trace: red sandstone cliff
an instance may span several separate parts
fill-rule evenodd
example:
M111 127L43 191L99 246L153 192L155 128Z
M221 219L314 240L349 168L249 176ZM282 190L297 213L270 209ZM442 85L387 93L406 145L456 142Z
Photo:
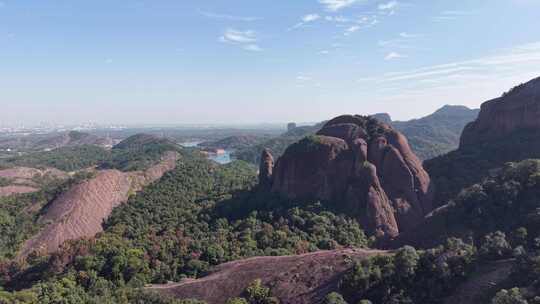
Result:
M477 120L467 125L462 134L460 147L477 144L481 142L494 140L498 138L502 138L516 130L531 130L540 134L540 101L540 77L539 77L517 87L500 97L486 102L482 104L480 113Z
M344 115L330 120L315 136L306 138L288 148L284 155L277 160L272 176L272 191L292 199L319 199L339 203L358 215L361 222L370 230L379 236L395 237L400 231L409 230L421 222L424 216L432 210L433 191L431 181L421 162L411 150L406 138L400 133L389 126L369 117Z

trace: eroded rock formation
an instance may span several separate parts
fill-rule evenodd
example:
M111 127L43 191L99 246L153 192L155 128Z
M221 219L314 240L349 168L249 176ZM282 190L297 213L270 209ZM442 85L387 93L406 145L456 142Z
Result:
M400 133L389 126L369 117L346 115L331 119L315 136L307 137L287 149L284 155L277 160L272 177L272 191L292 199L316 199L336 202L358 215L360 220L367 228L380 237L394 237L401 231L411 229L421 221L424 216L432 210L433 190L429 176L423 168L421 162L411 150L405 137Z
M271 187L272 183L272 175L273 171L274 161L273 157L268 149L264 149L262 153L261 158L259 170L259 184L260 186L268 189Z
M540 158L540 77L511 89L500 97L483 103L478 118L466 126L461 136L459 149L433 159L423 162L437 187L436 207L442 206L458 195L461 190L480 182L487 176L508 162L516 162L528 159L535 159Z
M480 113L477 120L467 125L462 134L460 147L478 144L482 142L490 141L507 136L517 130L531 130L540 135L540 102L540 77L514 88L500 97L486 102L482 104Z
M231 262L217 266L211 271L209 275L199 279L186 279L179 283L175 283L159 285L153 285L146 288L152 291L181 299L191 298L213 304L224 304L230 298L243 296L245 288L256 279L261 279L264 286L272 286L272 295L278 298L282 303L295 304L323 304L325 296L330 292L339 291L339 280L351 266L351 261L360 261L378 255L387 255L391 253L385 251L356 249L342 249L330 251L321 251L301 255L257 257Z
M19 254L19 258L23 259L33 252L44 254L55 252L65 241L92 237L102 231L102 224L109 216L114 208L127 201L131 194L142 189L142 187L159 179L162 175L176 167L177 152L166 152L159 163L144 171L124 172L117 170L108 170L98 171L94 177L73 187L61 195L47 206L39 220L45 226L39 233L25 242Z

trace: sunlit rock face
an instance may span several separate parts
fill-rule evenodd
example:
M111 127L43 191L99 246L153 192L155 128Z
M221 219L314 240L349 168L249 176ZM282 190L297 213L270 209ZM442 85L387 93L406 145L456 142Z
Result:
M486 102L482 104L480 113L477 120L467 125L462 134L460 146L462 148L498 139L502 139L516 131L523 130L531 131L537 133L534 135L540 135L540 77L539 77L517 87L500 97Z
M268 152L263 152L261 167L261 181L266 181L271 170L271 181L265 184L271 184L271 191L291 199L314 199L327 201L337 204L358 218L369 231L381 237L392 237L418 224L426 214L432 210L433 192L429 176L422 166L421 162L411 150L406 138L399 132L373 118L356 115L343 115L330 120L316 135L307 137L289 147L282 157L278 159L273 169L268 169Z

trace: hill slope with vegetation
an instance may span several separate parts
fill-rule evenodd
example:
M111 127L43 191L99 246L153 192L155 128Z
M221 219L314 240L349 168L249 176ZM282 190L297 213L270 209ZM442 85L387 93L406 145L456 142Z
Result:
M129 171L142 170L146 169L158 161L165 151L175 151L179 149L177 145L166 139L144 134L137 134L126 139L115 146L110 150L94 145L82 145L70 147L64 147L49 151L33 152L9 158L0 159L0 168L26 167L39 168L46 168L50 167L65 171L76 171L92 167L97 167L105 169L117 169L123 171Z
M390 124L406 135L412 148L421 159L426 160L449 152L455 149L459 146L460 138L462 131L467 124L475 120L479 113L479 109L470 109L464 106L455 106L447 105L435 111L433 114L420 118L407 121L392 121Z

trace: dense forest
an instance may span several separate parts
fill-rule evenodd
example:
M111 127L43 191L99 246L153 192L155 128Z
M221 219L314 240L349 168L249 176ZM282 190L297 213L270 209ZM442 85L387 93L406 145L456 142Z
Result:
M255 186L256 176L254 168L247 163L237 162L224 166L219 166L195 155L185 154L177 168L117 209L105 224L105 231L95 239L78 241L67 244L62 251L51 256L33 258L25 266L5 259L1 268L3 285L12 290L18 290L31 287L33 283L44 282L24 292L10 293L6 297L28 297L38 298L40 303L55 303L61 298L94 299L104 292L103 300L121 302L133 294L140 294L131 289L149 283L161 283L202 275L213 265L240 258L261 255L288 255L344 246L367 247L370 242L355 220L335 211L321 202L289 202L257 190Z

